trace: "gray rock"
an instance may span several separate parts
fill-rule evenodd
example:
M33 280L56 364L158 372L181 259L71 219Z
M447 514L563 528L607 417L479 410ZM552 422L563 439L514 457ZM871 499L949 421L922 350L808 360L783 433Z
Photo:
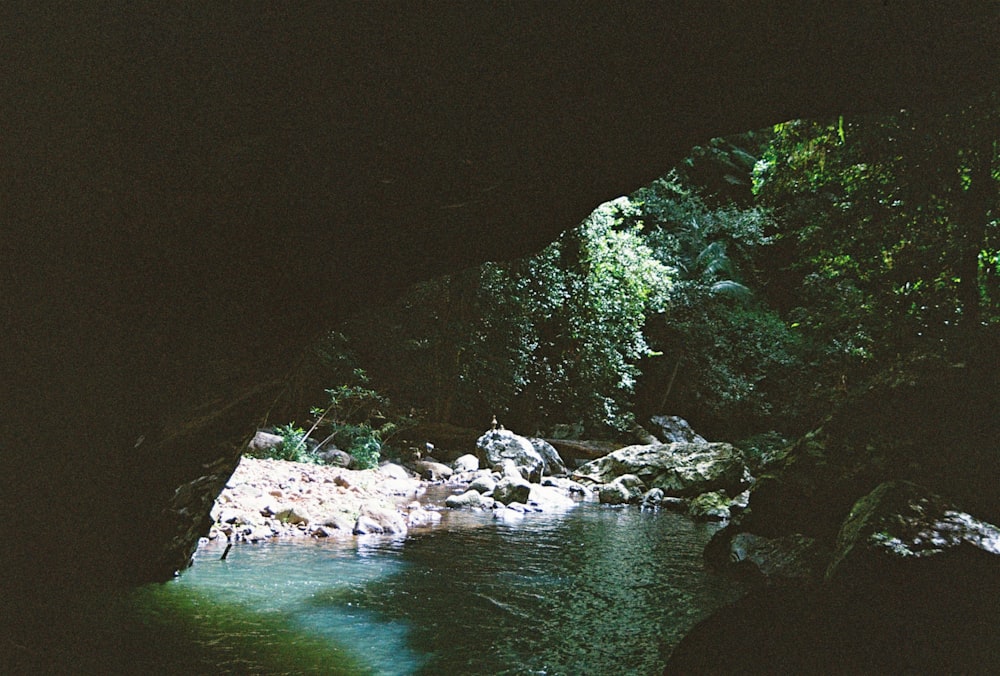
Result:
M247 446L247 451L254 453L262 453L281 446L284 440L282 436L258 430Z
M575 471L572 476L575 480L608 483L620 476L634 473L650 488L661 488L666 496L689 497L721 489L732 495L742 492L752 480L740 451L728 443L671 443L673 444L638 445L622 448L602 458L589 462Z
M379 466L379 472L388 479L404 480L408 480L412 478L412 474L405 468L399 464L391 463L387 463Z
M502 466L505 460L511 460L523 476L530 481L538 481L541 477L546 463L527 438L519 436L508 430L491 430L482 435L477 442L476 454L482 466L489 467Z
M508 505L514 502L527 503L531 492L532 485L520 477L516 478L504 476L497 484L493 491L492 497L498 502Z
M537 507L543 511L552 511L563 510L574 507L578 504L563 490L552 486L546 486L539 484L531 484L528 502L529 505Z
M409 528L414 528L433 526L441 521L441 516L439 512L419 508L410 510L407 516L407 524Z
M365 507L359 516L352 532L357 535L370 534L405 534L407 530L406 520L399 512L390 509L371 507Z
M500 478L504 477L514 479L528 479L521 472L521 471L513 460L509 459L505 459L496 469L499 469Z
M483 494L491 494L496 487L497 483L491 476L480 476L469 484L469 488Z
M565 477L544 477L540 483L543 485L556 487L570 494L581 495L587 495L589 491L587 487L577 482Z
M664 495L662 489L658 488L652 488L643 495L641 505L643 509L658 509L661 505L664 499Z
M544 464L543 475L566 475L567 469L557 450L549 443L543 439L537 438L530 438L529 441L534 449L543 460Z
M715 491L699 495L690 500L688 504L688 514L693 517L711 520L728 521L731 517L730 506L732 501L723 491Z
M452 476L453 472L452 468L447 465L431 460L417 460L412 463L412 468L423 478L430 481L435 481L446 480Z
M480 469L479 458L472 454L465 454L456 459L452 464L452 466L455 472L473 472Z
M326 448L315 455L323 464L343 468L349 468L354 460L353 456L338 448L335 447L331 448Z
M615 478L611 483L598 487L598 495L600 503L614 505L631 503L640 501L644 491L644 485L639 477L629 474Z
M665 496L661 502L660 507L667 510L680 513L687 513L688 507L688 500L681 498L670 496Z
M703 437L694 432L687 421L678 416L659 415L651 417L650 421L654 427L654 435L664 443L708 443Z
M351 532L353 528L353 524L346 514L340 513L334 513L317 520L321 526L329 531L335 530L343 533L347 533Z
M482 495L478 490L471 489L463 493L449 496L445 501L445 505L450 508L473 507L478 507L482 505Z

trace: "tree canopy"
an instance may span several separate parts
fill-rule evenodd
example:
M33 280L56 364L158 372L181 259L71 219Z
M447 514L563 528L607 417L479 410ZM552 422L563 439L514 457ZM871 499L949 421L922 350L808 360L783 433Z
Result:
M524 431L550 433L564 425L596 435L623 433L655 413L676 413L717 436L741 436L774 429L793 434L807 429L825 408L881 371L928 358L958 362L975 353L977 341L1000 323L1000 246L998 230L1000 107L995 96L945 115L928 116L904 110L888 116L789 121L764 130L711 141L692 150L689 158L652 184L600 206L584 222L530 258L493 263L416 285L393 306L369 309L345 324L343 351L399 409L433 420L480 428L495 414Z

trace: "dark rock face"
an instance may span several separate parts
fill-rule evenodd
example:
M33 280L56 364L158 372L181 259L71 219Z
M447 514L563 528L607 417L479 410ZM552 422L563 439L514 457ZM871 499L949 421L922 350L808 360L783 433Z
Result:
M903 579L935 559L976 559L982 554L995 555L993 576L1000 579L1000 529L959 510L925 488L908 481L894 481L883 484L856 503L840 531L837 549L826 573L828 582L845 586L854 586L884 579Z
M130 580L164 579L182 566L207 513L206 503L267 411L279 411L287 374L299 351L352 306L390 296L409 282L480 261L529 253L581 220L598 203L633 189L665 171L692 143L797 116L939 104L988 90L1000 63L996 14L992 4L865 5L849 10L806 6L706 8L670 3L622 12L602 3L586 9L545 4L341 5L289 10L203 5L189 11L139 3L115 12L96 7L19 9L2 23L19 27L4 41L14 73L0 105L4 236L2 381L5 385L0 501L7 515L35 511L37 521L71 523L57 543L44 535L25 535L3 551L13 581L40 574ZM141 543L131 536L137 523L145 524Z
M916 483L897 481L883 484L857 502L844 523L823 583L787 585L755 592L698 625L675 649L665 673L828 673L831 669L839 673L993 673L1000 665L1000 614L993 591L1000 588L1000 530L960 511ZM799 535L772 539L741 533L731 538L729 548L753 563L768 577L815 579L816 543ZM797 564L804 560L814 564L803 569Z

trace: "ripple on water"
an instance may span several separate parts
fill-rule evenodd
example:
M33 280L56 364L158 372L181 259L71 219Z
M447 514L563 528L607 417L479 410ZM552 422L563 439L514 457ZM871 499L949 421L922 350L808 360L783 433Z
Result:
M481 512L449 512L441 527L398 540L365 538L350 542L284 542L234 547L226 562L219 561L216 550L203 551L196 565L168 588L193 591L219 603L238 604L249 611L277 616L304 635L340 645L376 674L660 673L667 654L696 620L743 592L738 582L706 573L700 552L716 527L670 513L650 514L631 508L614 509L587 502L564 514L530 514L519 522L500 522ZM229 636L230 641L258 640L251 630L246 636Z

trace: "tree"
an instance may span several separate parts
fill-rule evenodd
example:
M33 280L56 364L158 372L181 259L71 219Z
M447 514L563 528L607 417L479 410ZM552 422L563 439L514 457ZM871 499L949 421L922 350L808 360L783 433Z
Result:
M779 238L786 241L787 267L795 271L791 304L798 325L816 345L829 346L828 355L845 371L872 370L898 356L918 352L958 358L969 331L975 332L983 324L982 308L996 306L995 269L987 265L996 249L997 163L997 107L995 98L944 116L921 116L905 111L887 117L819 122L795 121L776 126L774 139L755 173L755 188L762 201L776 209L782 226Z
M397 305L356 320L351 331L356 345L363 346L372 376L401 399L413 402L438 420L471 425L480 424L496 413L527 430L562 422L582 422L593 429L626 428L639 360L649 351L642 333L647 314L661 312L674 273L645 245L637 226L625 224L629 202L624 199L600 207L585 222L533 257L508 263L489 263L475 270L418 285Z

